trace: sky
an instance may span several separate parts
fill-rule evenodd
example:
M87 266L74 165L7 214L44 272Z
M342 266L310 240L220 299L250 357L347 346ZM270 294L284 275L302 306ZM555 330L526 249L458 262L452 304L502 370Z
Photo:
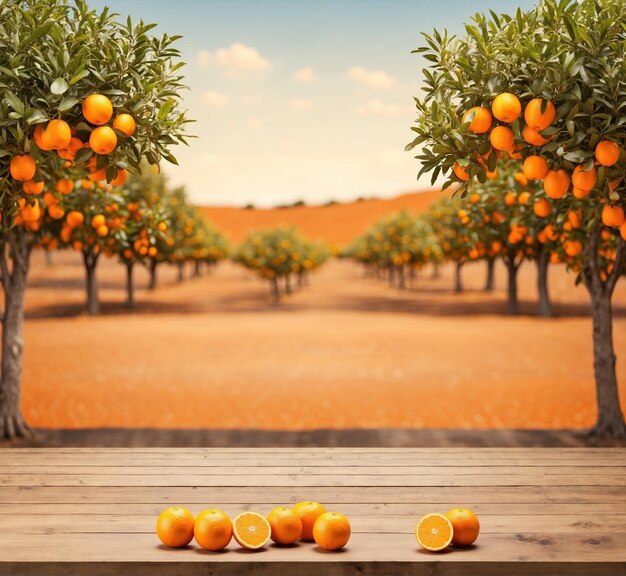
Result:
M417 182L418 162L403 147L413 138L410 129L414 116L413 96L419 94L421 59L410 51L422 43L420 33L444 28L459 34L471 15L495 7L498 12L514 12L518 7L529 8L535 3L528 0L298 0L96 0L89 3L97 9L107 5L115 12L160 24L156 30L184 36L177 44L187 65L184 70L189 90L183 94L185 107L196 122L189 129L198 138L173 149L180 166L163 166L173 185L184 185L197 204L269 207L302 200L309 204L321 204L332 200L347 201L361 197L392 197L408 191L430 188L429 176Z

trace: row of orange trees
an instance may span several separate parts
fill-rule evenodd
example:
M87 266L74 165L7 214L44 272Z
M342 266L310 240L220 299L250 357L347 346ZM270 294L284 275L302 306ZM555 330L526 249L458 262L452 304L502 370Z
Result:
M212 264L226 257L228 248L224 237L205 221L197 208L189 203L183 188L170 189L162 175L157 170L142 166L142 171L128 176L124 183L117 186L85 179L78 181L67 180L67 193L60 193L58 184L55 190L32 196L26 205L27 209L39 214L39 218L26 221L36 245L50 251L57 249L73 249L82 255L86 277L86 309L89 314L98 314L100 310L96 269L101 256L117 259L126 269L127 306L131 307L135 304L133 275L136 265L146 266L150 273L149 288L154 289L157 283L157 269L160 263L177 264L180 278L185 264L191 262L198 273L203 263ZM23 211L16 217L23 220Z
M0 0L0 216L0 278L5 298L2 322L2 357L0 387L0 437L20 436L29 433L20 411L20 390L22 374L24 298L31 249L39 243L62 242L84 250L87 267L94 268L98 251L113 248L107 245L110 238L123 242L122 223L127 226L126 243L136 259L135 241L140 240L150 255L150 239L146 245L142 224L149 225L156 239L163 218L151 210L141 213L142 203L134 211L106 185L124 186L128 173L137 172L144 161L157 166L161 160L176 162L169 149L178 142L185 143L184 131L188 120L179 107L182 84L180 55L174 44L176 37L151 35L154 25L142 22L120 21L106 9L99 13L89 8L84 0L70 4L60 0ZM138 257L145 257L138 242ZM122 258L125 252L114 250Z
M291 294L295 288L299 288L306 284L310 273L324 264L331 254L324 244L307 239L294 227L280 226L276 228L251 232L233 256L233 260L239 263L259 276L268 281L270 288L270 297L273 302L278 302L283 294Z
M508 171L511 161L536 188L528 202L543 221L534 234L523 216L503 221L511 235L507 247L511 269L518 265L519 253L532 250L536 239L543 247L548 241L590 293L593 324L594 364L598 410L594 434L626 437L626 426L619 401L612 327L612 298L617 281L623 275L626 258L626 227L623 216L626 203L626 60L623 53L626 42L626 4L624 0L542 0L536 8L511 15L477 14L462 36L450 36L447 32L425 35L425 44L416 51L426 60L424 93L417 100L416 138L408 148L419 147L420 174L431 173L433 181L441 174L449 174L449 183L460 183L463 195L476 193L488 216L493 204L504 201L509 187L496 186L488 193L490 177L498 181L500 172ZM463 220L471 224L475 217L468 213Z

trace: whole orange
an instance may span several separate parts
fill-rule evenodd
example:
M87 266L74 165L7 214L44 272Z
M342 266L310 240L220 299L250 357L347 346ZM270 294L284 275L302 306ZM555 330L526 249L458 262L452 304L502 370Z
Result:
M200 546L206 550L215 551L221 550L227 546L231 540L232 536L232 523L230 519L222 510L216 509L208 509L199 513L195 521L193 528L193 535Z
M275 543L283 545L288 545L293 543L301 537L302 533L302 522L299 516L291 509L284 507L276 507L268 514L267 519L271 528L271 538Z
M179 507L171 507L161 513L157 521L156 528L157 534L163 544L169 547L183 547L189 544L193 538L194 528L194 517L187 509Z
M313 534L313 527L318 517L325 513L325 508L320 503L314 502L299 502L293 507L293 511L298 515L302 523L302 532L301 539L311 541L314 539Z
M326 512L319 516L315 522L313 529L313 534L315 542L322 548L326 550L337 550L344 547L350 539L351 531L351 527L349 521L344 515L333 512Z
M465 508L455 508L448 511L445 515L451 523L453 527L453 533L452 544L459 546L467 546L472 544L478 537L480 529L480 525L477 517L472 510Z

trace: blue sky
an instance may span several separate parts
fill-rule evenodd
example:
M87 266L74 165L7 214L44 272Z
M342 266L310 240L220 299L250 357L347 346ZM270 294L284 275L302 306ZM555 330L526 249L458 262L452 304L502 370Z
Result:
M131 0L90 1L96 9L109 5L115 12L158 23L161 31L185 36L178 46L183 52L190 91L185 94L185 104L196 121L191 130L200 137L188 148L175 150L181 167L165 167L173 183L186 185L193 200L199 203L270 206L302 199L309 203L322 203L332 199L348 200L361 196L387 197L428 186L428 182L416 182L418 163L402 148L411 137L412 97L418 90L420 59L409 52L420 43L420 33L438 27L459 33L471 14L496 6L498 12L513 12L517 7L530 8L535 2L524 0L441 0L437 2L417 0L319 0L307 2L282 0Z

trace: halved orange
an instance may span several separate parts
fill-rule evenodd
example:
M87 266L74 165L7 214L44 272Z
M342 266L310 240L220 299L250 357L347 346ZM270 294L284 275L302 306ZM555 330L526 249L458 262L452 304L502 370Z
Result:
M453 527L449 519L443 515L438 513L431 513L422 517L417 524L415 533L418 544L423 548L429 551L437 552L442 550L449 546L452 541L453 535Z
M236 517L233 522L233 535L238 544L246 549L253 550L262 548L269 540L271 533L271 528L269 522L261 515L255 512L243 512Z

